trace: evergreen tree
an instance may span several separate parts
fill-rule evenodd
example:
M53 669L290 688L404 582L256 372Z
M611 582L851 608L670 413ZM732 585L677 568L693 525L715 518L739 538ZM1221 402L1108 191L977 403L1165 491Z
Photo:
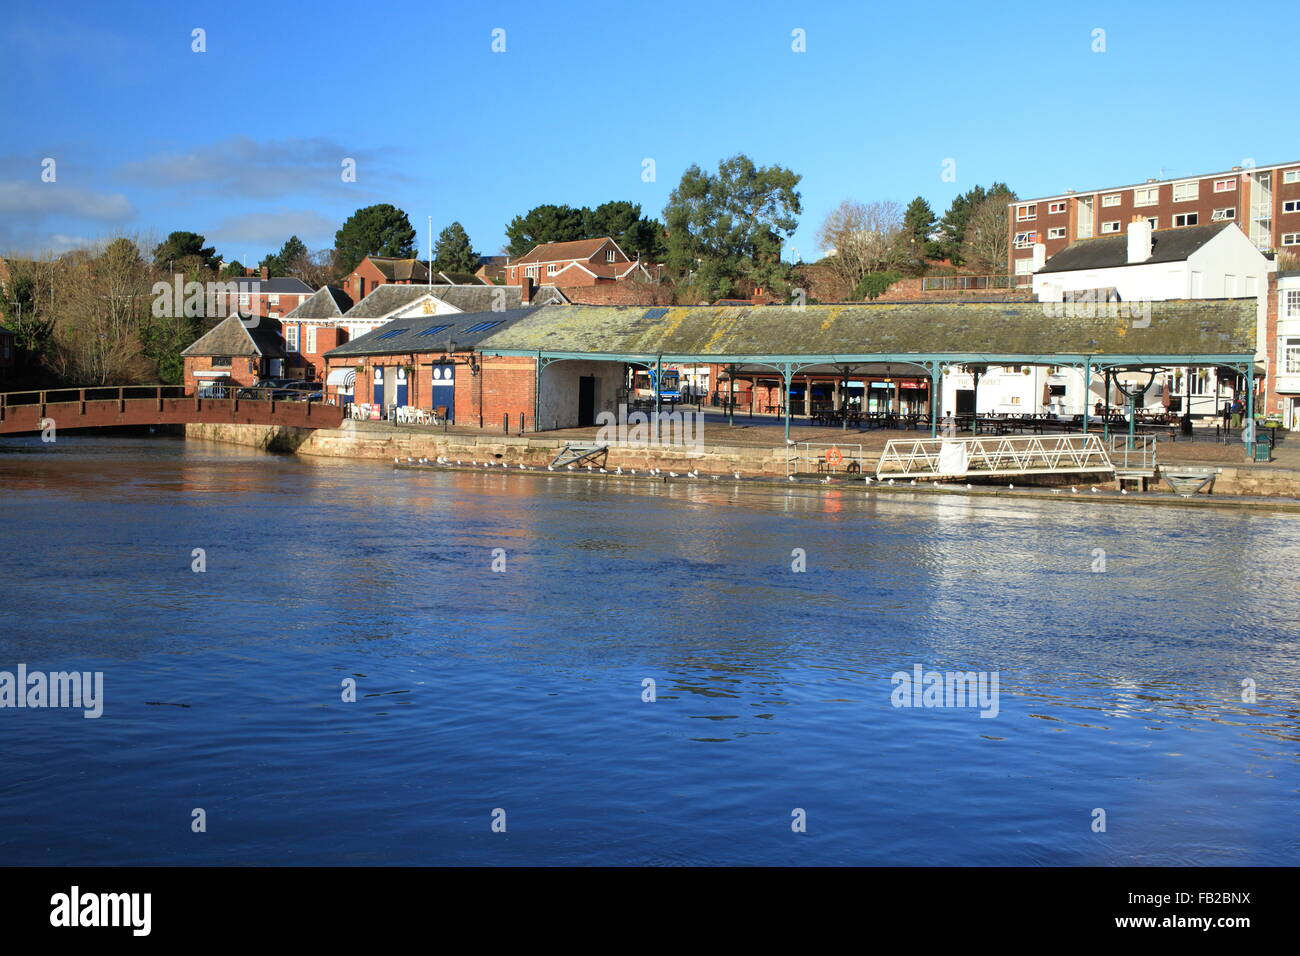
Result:
M478 255L473 250L470 239L462 225L457 221L442 230L435 244L433 269L449 273L458 272L474 273L478 267Z
M336 262L341 275L349 274L366 255L403 258L413 258L415 253L415 233L405 212L390 204L378 204L359 209L350 216L336 233L335 242Z

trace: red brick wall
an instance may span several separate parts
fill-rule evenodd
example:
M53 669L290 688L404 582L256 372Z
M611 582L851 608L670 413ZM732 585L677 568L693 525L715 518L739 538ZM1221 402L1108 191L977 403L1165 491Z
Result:
M1277 414L1277 376L1280 370L1278 364L1278 325L1280 305L1276 273L1270 273L1268 277L1266 303L1265 338L1262 348L1265 360L1264 407L1261 411L1271 414Z
M261 376L261 365L259 360L245 356L234 356L228 369L223 367L219 370L226 372L229 379L240 386L252 386ZM194 377L194 372L213 370L212 358L207 356L187 356L184 360L184 375L183 384L189 392L205 381Z
M570 301L576 304L603 305L643 305L656 306L672 304L673 290L668 286L632 281L622 281L585 286L560 286L561 290Z
M484 427L499 428L504 414L508 414L510 421L509 430L512 435L518 432L520 415L524 414L527 432L533 430L536 407L536 360L524 357L484 357L479 375L474 380L473 402L481 411ZM457 386L460 392L459 370Z

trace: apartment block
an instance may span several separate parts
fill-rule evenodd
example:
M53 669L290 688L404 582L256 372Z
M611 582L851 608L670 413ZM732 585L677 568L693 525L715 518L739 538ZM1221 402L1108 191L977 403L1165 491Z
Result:
M1033 248L1042 243L1048 259L1077 240L1125 233L1129 222L1144 218L1154 231L1234 222L1261 251L1275 251L1293 247L1300 252L1300 161L1269 166L1235 167L1222 172L1164 180L1149 179L1142 183L1080 192L1069 190L1059 195L1015 201L1009 208L1008 262L1012 273L1026 278L1036 270Z

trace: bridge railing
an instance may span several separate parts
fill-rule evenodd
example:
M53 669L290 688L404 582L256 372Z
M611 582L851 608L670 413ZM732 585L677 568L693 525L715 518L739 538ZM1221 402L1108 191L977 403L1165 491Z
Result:
M128 402L153 402L158 412L163 412L165 401L191 400L196 411L213 401L228 403L232 411L237 410L241 401L269 402L273 410L279 402L320 406L336 404L325 399L321 391L280 387L241 386L230 384L217 386L202 386L194 391L179 385L143 385L68 387L0 393L0 424L18 410L35 408L42 417L51 406L66 408L73 405L82 417L88 412L88 403L116 403L120 412L126 412Z
M992 438L942 438L891 440L887 443L877 466L877 476L941 477L994 476L1002 475L1101 472L1113 471L1114 467L1099 436L1091 434L1054 436L1008 436Z

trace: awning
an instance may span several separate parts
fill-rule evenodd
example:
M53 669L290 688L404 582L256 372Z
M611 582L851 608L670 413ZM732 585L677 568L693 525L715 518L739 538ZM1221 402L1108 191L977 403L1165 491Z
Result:
M355 386L356 372L355 368L338 368L330 370L325 384L330 385L337 386L346 391L350 390Z

